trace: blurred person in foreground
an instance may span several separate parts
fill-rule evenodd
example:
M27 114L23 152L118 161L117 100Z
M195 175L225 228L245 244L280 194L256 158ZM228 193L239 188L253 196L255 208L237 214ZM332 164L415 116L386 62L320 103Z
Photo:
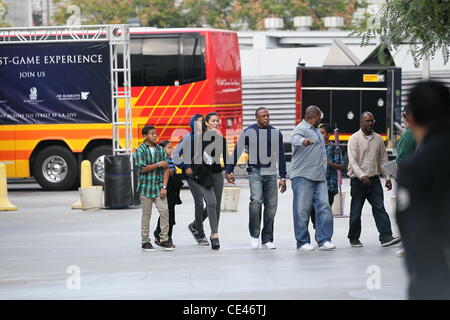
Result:
M448 146L450 139L450 91L443 84L432 81L418 83L411 91L409 96L406 117L412 131L420 147L411 157L402 163L398 178L397 205L397 220L405 251L405 260L409 276L409 299L450 299L450 186L449 182L450 174L450 150Z
M409 158L414 153L418 146L416 139L412 131L411 131L409 123L406 116L407 114L407 110L403 111L403 116L405 124L405 130L398 141L396 146L397 152L397 156L395 161L397 165L397 177L399 172L399 168L401 167L405 160ZM395 253L400 257L404 256L404 249L401 249Z

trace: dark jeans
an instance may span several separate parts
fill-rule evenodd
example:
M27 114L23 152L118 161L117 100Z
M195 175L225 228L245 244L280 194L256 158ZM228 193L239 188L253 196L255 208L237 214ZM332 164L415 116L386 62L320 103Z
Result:
M372 213L374 217L377 229L379 233L379 239L382 243L390 240L393 238L390 220L384 206L384 198L383 189L379 177L370 177L370 185L364 185L358 178L351 178L351 203L349 227L348 238L351 239L359 239L361 234L361 219L362 209L366 199L367 199L372 207Z
M253 168L249 173L250 199L249 208L249 231L252 238L259 238L260 232L263 244L270 242L273 242L273 230L274 220L277 209L278 194L277 177L276 175L261 175L260 170ZM264 205L263 222L263 228L261 233L262 206Z
M328 199L330 207L331 209L334 202L334 198L335 196L332 192L328 192ZM312 207L311 216L311 221L313 225L314 230L315 228L316 216L315 212L314 207Z
M169 202L168 200L169 219L169 230L168 235L169 239L172 239L173 226L175 225L175 204ZM160 226L160 218L158 218L157 226L154 232L154 234L155 238L159 238L159 235L161 231Z

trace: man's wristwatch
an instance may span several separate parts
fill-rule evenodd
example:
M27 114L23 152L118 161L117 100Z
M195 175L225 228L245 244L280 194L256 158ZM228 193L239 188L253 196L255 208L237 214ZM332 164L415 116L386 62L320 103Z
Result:
M167 189L167 187L166 186L162 186L162 189Z

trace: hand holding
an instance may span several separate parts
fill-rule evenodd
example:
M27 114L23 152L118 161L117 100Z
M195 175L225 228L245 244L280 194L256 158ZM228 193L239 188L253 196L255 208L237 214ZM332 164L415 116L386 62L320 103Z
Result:
M235 178L233 173L228 173L230 174L226 174L226 178L228 183L235 184Z
M168 163L165 161L160 161L159 164L160 167L165 169L168 168Z
M366 185L370 185L370 179L366 176L363 177L359 180L363 181L361 182Z
M392 184L391 180L386 180L385 187L386 187L388 191L392 189Z
M279 183L279 189L281 193L284 193L286 190L286 180L280 180Z

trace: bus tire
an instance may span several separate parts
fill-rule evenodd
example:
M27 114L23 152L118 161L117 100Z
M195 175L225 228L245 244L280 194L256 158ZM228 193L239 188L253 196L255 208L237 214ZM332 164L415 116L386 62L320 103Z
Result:
M101 145L91 150L87 156L87 160L91 161L92 173L92 179L93 185L104 185L104 175L105 171L104 162L104 155L112 155L112 146L108 145Z
M71 151L64 147L55 145L56 146L51 146L44 149L37 155L33 165L33 176L44 190L70 190L74 188L78 181L78 174L79 172L77 159Z

